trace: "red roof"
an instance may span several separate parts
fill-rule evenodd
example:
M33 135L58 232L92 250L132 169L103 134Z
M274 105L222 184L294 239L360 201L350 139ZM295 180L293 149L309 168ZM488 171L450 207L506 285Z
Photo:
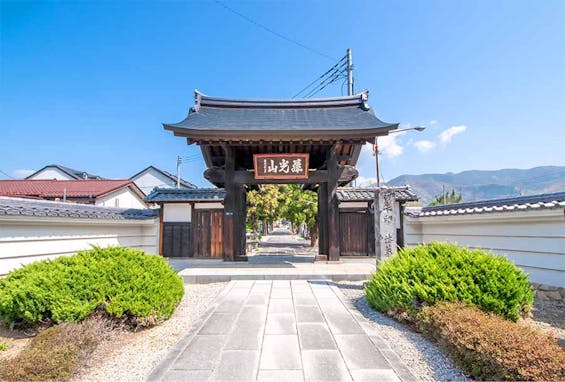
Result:
M99 197L124 187L130 186L134 192L143 198L141 191L135 185L132 180L0 180L0 196L14 196L44 198L62 198L66 192L66 197Z

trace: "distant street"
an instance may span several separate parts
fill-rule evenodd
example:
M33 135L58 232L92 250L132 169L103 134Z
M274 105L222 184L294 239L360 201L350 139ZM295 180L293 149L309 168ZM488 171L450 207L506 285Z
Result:
M282 228L275 228L271 234L262 237L257 248L250 253L249 262L258 263L284 261L288 259L297 262L313 262L314 258L317 253L317 246L310 248L310 240L304 239L297 235L291 233L288 229Z

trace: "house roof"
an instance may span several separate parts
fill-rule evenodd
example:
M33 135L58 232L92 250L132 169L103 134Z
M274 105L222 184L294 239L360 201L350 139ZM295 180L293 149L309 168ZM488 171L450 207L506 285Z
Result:
M77 218L100 219L126 220L131 219L135 220L155 218L159 214L158 209L133 209L113 208L90 205L26 199L10 197L0 197L0 216L5 215L15 216L16 215L26 216L49 217Z
M509 198L473 202L443 205L437 206L424 207L420 209L413 209L407 213L411 216L418 217L437 216L454 215L475 214L519 211L549 209L561 209L565 208L565 191L556 193L542 194Z
M151 165L140 171L131 177L132 180L145 172L150 170L152 169L160 173L166 177L170 179L176 183L178 178L174 175L164 170L159 169L152 165ZM189 188L193 189L197 188L197 186L181 178L180 179L180 185L186 188Z
M374 201L376 188L358 188L344 187L342 188L338 188L337 193L337 197L339 201ZM400 202L413 201L417 201L418 199L417 195L407 186L398 186L396 187L388 187L394 190L394 194L395 200Z
M125 187L129 187L142 199L144 195L130 178L125 180L0 180L0 196L13 196L43 198L61 198L66 194L67 197L77 198L86 197L100 197L114 191Z
M173 131L175 135L187 137L191 141L228 139L233 140L250 139L269 140L270 137L265 135L265 131L276 132L275 137L287 139L313 138L322 136L329 139L358 138L356 139L370 140L378 135L386 135L389 131L397 128L398 124L385 123L377 118L367 103L368 91L352 96L331 98L260 100L219 98L207 96L195 91L195 104L185 119L179 123L164 124L165 129Z
M225 195L225 190L220 188L183 189L155 188L152 193L145 198L146 201L154 203L161 202L187 202L210 201L223 202Z
M78 170L63 166L55 164L51 164L46 166L45 166L39 170L28 176L24 179L29 179L40 172L47 168L56 168L61 171L73 178L78 180L83 179L86 174L87 179L103 179L102 177L84 171Z

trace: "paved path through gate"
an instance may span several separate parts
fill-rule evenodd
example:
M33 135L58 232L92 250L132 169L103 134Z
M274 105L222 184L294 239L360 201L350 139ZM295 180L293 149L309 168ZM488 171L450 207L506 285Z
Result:
M406 381L415 379L399 358L367 323L362 315L352 307L335 285L328 281L284 280L238 280L230 283L204 317L201 325L179 342L164 361L152 373L149 380L158 381L273 381L282 382L305 381Z

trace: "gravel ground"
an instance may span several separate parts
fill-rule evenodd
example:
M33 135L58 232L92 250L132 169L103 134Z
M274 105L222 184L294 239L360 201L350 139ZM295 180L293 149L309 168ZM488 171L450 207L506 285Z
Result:
M354 305L371 323L381 336L400 357L415 376L422 381L470 381L467 377L454 365L446 354L435 344L409 328L374 310L368 306L362 286L362 282L348 282L336 283L346 297L352 301Z
M88 368L82 371L74 380L79 381L142 381L146 379L152 370L167 354L170 349L184 335L188 332L227 284L223 283L214 283L210 284L185 284L185 294L175 312L171 318L158 326L136 333L120 331L116 333L110 341L102 343L97 349L90 360Z
M534 305L532 311L532 318L526 321L535 327L544 331L548 332L557 338L565 338L565 303L560 301L546 301L535 298Z

